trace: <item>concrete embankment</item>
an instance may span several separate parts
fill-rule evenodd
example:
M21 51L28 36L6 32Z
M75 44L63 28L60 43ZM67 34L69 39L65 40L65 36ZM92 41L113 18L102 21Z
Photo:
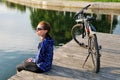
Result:
M8 1L18 3L20 4L32 6L32 5L36 6L34 5L41 5L45 7L45 6L49 6L64 7L69 7L74 8L72 7L77 8L84 7L85 5L92 4L92 7L90 8L104 9L120 9L120 3L118 2L119 3L113 2L88 2L74 1L60 0L6 0Z

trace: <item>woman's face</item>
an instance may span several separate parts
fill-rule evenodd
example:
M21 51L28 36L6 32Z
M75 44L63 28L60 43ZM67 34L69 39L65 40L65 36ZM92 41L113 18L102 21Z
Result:
M37 26L36 32L38 35L39 36L44 37L46 35L47 31L46 29L45 31L43 26L45 26L40 24Z

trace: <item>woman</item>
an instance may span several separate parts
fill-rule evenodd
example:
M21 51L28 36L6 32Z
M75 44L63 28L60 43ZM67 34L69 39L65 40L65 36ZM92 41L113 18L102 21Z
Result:
M44 21L41 21L38 25L36 29L36 32L40 38L40 42L38 46L38 52L35 58L29 58L21 64L17 66L17 71L19 72L23 70L31 71L34 72L38 72L36 73L40 72L40 73L48 71L51 69L53 58L53 49L54 41L50 36L49 34L51 26L50 25L50 24Z

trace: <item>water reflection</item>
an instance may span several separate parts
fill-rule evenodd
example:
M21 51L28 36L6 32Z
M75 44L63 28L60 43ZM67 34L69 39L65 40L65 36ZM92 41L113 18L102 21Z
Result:
M117 17L117 22L116 26L113 31L114 34L119 34L120 36L120 16Z
M52 25L52 29L50 34L51 34L56 41L56 45L59 45L61 43L65 43L71 40L72 38L71 39L71 34L70 32L72 27L75 23L73 17L75 13L75 12L60 11L50 10L43 9L29 8L30 14L30 18L31 24L33 29L35 30L38 23L38 22L43 20L47 21ZM96 10L90 10L92 11L91 13L87 13L87 14L92 15L97 18L92 22L93 24L96 28L98 32L107 33L116 34L116 31L118 35L120 33L117 31L116 30L117 26L118 28L119 26L118 22L119 23L117 18L119 17L117 15L105 14L107 13L103 14L99 14L95 13L92 12L96 12ZM27 7L23 6L17 4L6 2L7 7L12 8L20 10L22 12L26 12L26 8Z
M53 27L52 32L51 30L51 35L54 37L57 42L57 44L65 42L68 42L71 38L71 34L70 32L72 27L75 23L73 17L75 13L73 12L67 12L63 11L65 12L57 11L48 10L38 9L35 9L31 10L31 20L33 28L35 29L38 22L42 20L45 20L51 23ZM112 15L98 14L88 13L86 14L91 15L95 17L96 19L93 21L92 22L93 25L95 25L95 29L96 28L98 32L106 33L110 33L112 34L115 27L116 27L117 21L117 17L116 15Z
M18 51L20 50L23 51L35 50L37 45L36 46L37 42L37 38L31 26L29 16L30 14L28 9L26 9L26 13L24 13L19 10L15 7L16 8L11 7L9 9L7 5L6 7L5 5L1 3L0 6L0 50L11 51L11 50Z
M107 15L101 14L103 15L99 14L93 14L94 18L95 16L96 18L97 19L92 22L95 26L97 31L99 32L106 33L111 33L112 35L113 31L113 30L117 22L116 17L116 16Z
M5 2L6 6L9 8L16 9L22 12L25 12L26 10L26 6L21 5L17 4L17 5L13 3L7 2Z
M34 56L37 50L37 44L38 38L33 29L31 26L30 19L29 20L30 13L29 9L25 7L24 11L18 10L17 6L13 5L13 4L9 4L9 6L6 6L8 3L6 5L2 3L0 3L0 65L0 80L6 80L13 75L16 74L16 65L17 65L27 58L30 57ZM11 7L9 8L10 5L14 6L16 7Z
M31 12L31 17L30 15L32 25L35 30L37 25L39 23L37 22L44 20L49 22L52 26L51 33L50 33L52 36L56 41L56 45L60 44L61 43L68 42L71 38L71 33L70 33L72 25L74 24L73 18L70 14L72 13L68 12L64 12L56 11L48 10L36 9L32 9Z

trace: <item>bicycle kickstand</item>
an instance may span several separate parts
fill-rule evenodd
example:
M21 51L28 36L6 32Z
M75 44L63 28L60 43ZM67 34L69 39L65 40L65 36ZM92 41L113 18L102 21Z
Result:
M84 66L88 59L90 55L90 53L89 53L86 58L83 65L82 64L82 68L84 68Z

